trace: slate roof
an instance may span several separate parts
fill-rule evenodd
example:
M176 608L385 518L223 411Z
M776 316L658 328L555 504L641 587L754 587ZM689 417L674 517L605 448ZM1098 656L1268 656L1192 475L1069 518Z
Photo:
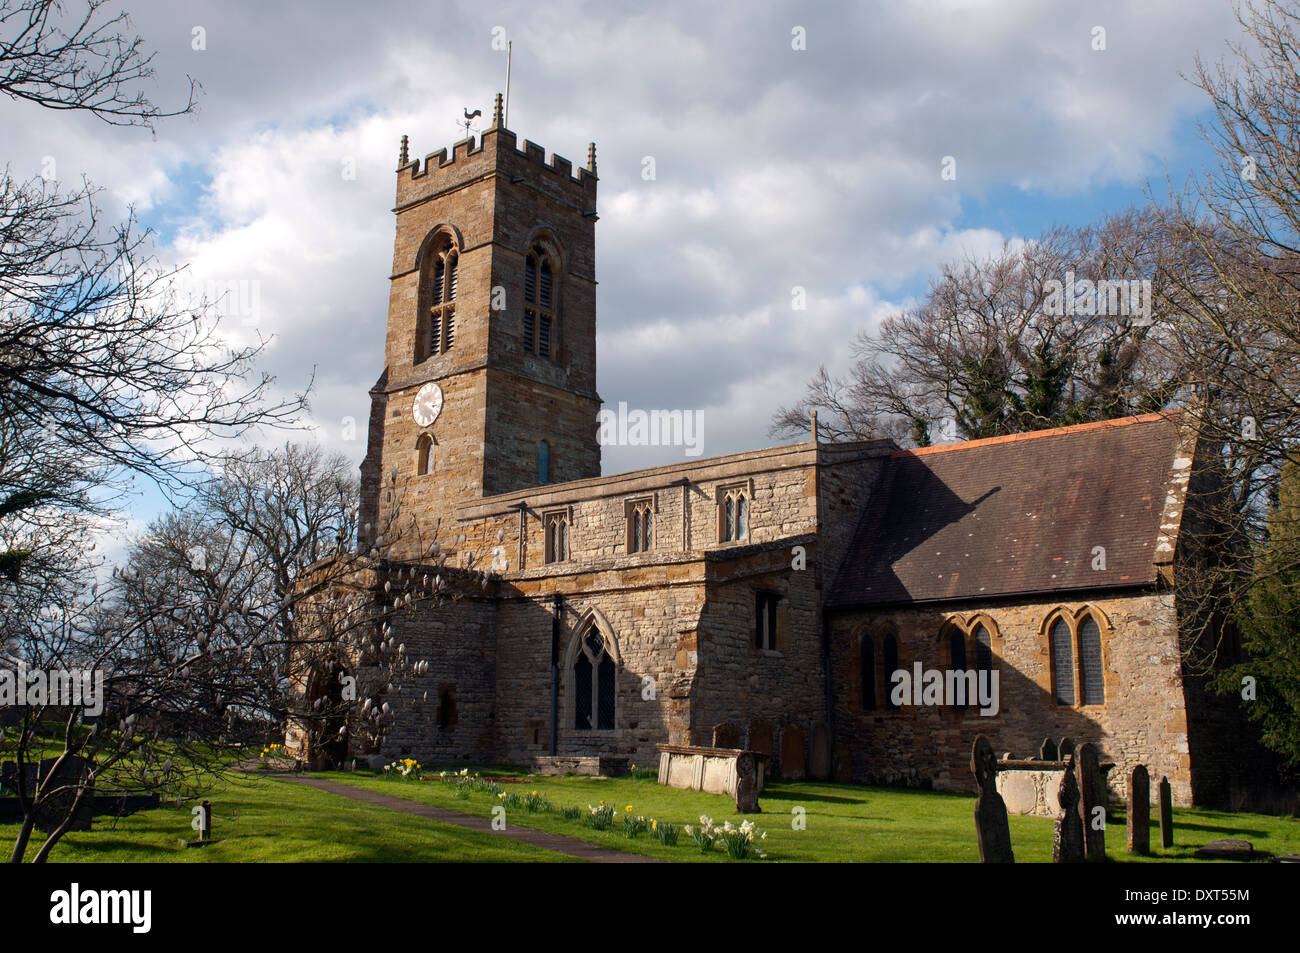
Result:
M886 459L828 601L831 606L862 606L982 598L1051 591L1143 586L1156 583L1154 556L1174 464L1182 442L1177 421L1156 414L895 453ZM1096 546L1105 547L1106 570L1092 569Z

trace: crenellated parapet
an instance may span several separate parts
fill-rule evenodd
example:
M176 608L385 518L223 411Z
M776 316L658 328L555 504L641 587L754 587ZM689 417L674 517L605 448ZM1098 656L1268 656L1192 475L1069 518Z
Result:
M497 115L493 126L476 138L471 137L455 142L449 151L444 148L428 154L422 159L410 157L409 140L403 135L399 156L397 196L398 207L457 188L488 174L507 175L512 183L523 181L535 185L552 196L594 213L597 181L594 143L589 145L587 165L576 170L570 160L554 152L548 160L544 146L524 139L521 147L514 132L503 127Z

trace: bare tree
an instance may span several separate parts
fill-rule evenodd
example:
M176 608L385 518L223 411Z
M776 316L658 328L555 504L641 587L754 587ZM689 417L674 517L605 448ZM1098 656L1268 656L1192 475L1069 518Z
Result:
M1008 245L986 259L945 263L924 300L885 319L877 333L862 331L851 345L855 360L846 379L835 378L823 367L810 383L803 400L777 413L772 431L783 436L802 432L810 410L819 410L819 426L833 439L864 439L885 434L905 443L926 444L950 427L959 438L975 439L1160 409L1171 404L1180 384L1177 365L1156 342L1168 333L1157 307L1174 247L1163 236L1158 218L1149 211L1132 210L1109 218L1096 227L1054 228L1029 243Z
M1200 177L1162 211L1166 227L1178 231L1196 250L1172 276L1167 298L1180 333L1176 343L1196 397L1188 406L1221 478L1201 486L1195 509L1203 513L1203 539L1178 583L1181 600L1203 624L1203 636L1187 659L1188 671L1203 675L1257 652L1251 663L1258 674L1273 664L1290 665L1277 651L1286 620L1259 618L1261 604L1293 604L1300 588L1300 534L1294 506L1279 506L1281 480L1300 447L1300 186L1295 171L1300 163L1300 77L1300 13L1294 3L1264 0L1236 7L1244 41L1229 44L1229 58L1211 64L1198 59L1192 81L1206 93L1215 115L1201 130L1217 156ZM1260 584L1268 585L1269 599L1262 602L1251 595ZM1267 639L1252 645L1250 630L1269 630ZM1291 641L1300 640L1300 630L1292 620Z
M394 488L395 505L377 534L385 548L415 556L391 560L377 546L365 554L353 551L356 488L345 459L312 448L291 447L233 457L185 509L155 521L133 547L127 564L96 592L87 560L49 578L49 586L25 589L25 599L0 602L6 642L0 661L0 678L15 684L35 672L53 685L56 672L89 673L104 680L96 712L57 697L28 698L2 740L14 763L10 785L18 794L24 817L10 857L15 863L29 854L37 828L45 829L31 859L44 862L73 825L90 797L136 795L192 798L248 767L248 742L284 737L287 726L296 756L315 769L339 765L346 755L381 751L396 714L390 702L398 694L427 690L420 681L428 666L395 637L400 617L435 610L473 586L486 586L491 574L452 569L436 541L403 535L414 525Z
M219 442L265 425L290 424L303 404L302 397L273 398L271 379L253 372L263 344L231 349L220 334L219 317L207 302L192 302L179 292L176 271L161 268L151 253L151 236L131 218L113 227L101 221L94 188L87 183L66 191L40 180L18 181L6 169L0 177L0 624L4 628L0 678L27 697L1 712L0 747L13 760L4 782L18 793L24 816L11 858L22 860L38 824L47 828L34 859L45 860L98 784L115 794L143 791L183 793L223 763L203 730L213 712L212 692L239 689L243 669L163 634L162 618L210 625L222 594L175 590L157 593L134 614L119 611L135 577L119 577L99 591L87 538L114 512L131 475L143 475L177 495L220 454ZM80 4L0 0L0 93L48 108L88 112L110 125L143 125L193 109L195 84L177 109L157 108L144 93L152 61L122 15L106 17L101 0ZM67 703L50 685L79 671L104 680L96 704Z
M89 0L82 6L47 0L0 0L0 93L50 109L85 111L112 125L140 125L151 127L154 120L188 113L194 107L197 83L189 79L189 93L184 105L167 111L150 102L140 85L154 77L153 54L145 51L142 38L127 33L129 21L125 12L109 17L104 11L106 0Z

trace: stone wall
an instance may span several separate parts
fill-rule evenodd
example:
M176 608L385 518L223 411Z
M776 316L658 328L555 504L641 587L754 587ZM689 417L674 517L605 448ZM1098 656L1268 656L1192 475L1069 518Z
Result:
M692 743L712 746L714 725L735 724L740 742L755 747L748 735L754 725L767 726L777 740L787 729L795 729L807 736L813 724L826 718L818 588L812 570L791 570L793 545L805 548L810 565L815 565L818 553L814 535L761 545L738 560L719 552L710 560L707 599L699 629L699 665L693 705ZM756 643L756 591L778 593L776 649L759 648ZM789 773L790 765L782 765L779 744L773 745L774 768Z
M392 620L394 641L405 645L408 658L428 662L428 673L401 679L399 692L389 691L382 696L393 709L393 728L387 733L382 753L395 758L411 756L425 763L458 760L491 761L495 753L495 733L497 649L494 630L499 609L492 600L468 596L420 612L397 614ZM444 725L440 725L440 708L447 706Z
M853 777L863 782L928 784L942 790L974 791L968 762L974 735L986 734L996 751L1031 757L1045 736L1097 742L1104 760L1116 761L1111 790L1122 799L1129 770L1138 763L1147 765L1152 777L1169 776L1177 804L1191 804L1192 795L1186 706L1180 676L1179 640L1172 598L1168 593L1138 592L1066 601L1042 598L931 608L920 607L848 611L832 615L837 740L851 744ZM879 643L886 627L893 627L899 642L899 668L910 669L917 660L927 668L949 668L949 648L939 634L949 619L968 624L976 614L991 627L994 664L1000 679L1000 713L982 717L975 708L908 706L889 711L884 705L887 689ZM1073 615L1088 605L1099 611L1108 624L1102 625L1105 701L1102 705L1058 705L1052 690L1046 619L1059 608ZM858 648L865 633L875 633L878 679L876 711L863 711Z

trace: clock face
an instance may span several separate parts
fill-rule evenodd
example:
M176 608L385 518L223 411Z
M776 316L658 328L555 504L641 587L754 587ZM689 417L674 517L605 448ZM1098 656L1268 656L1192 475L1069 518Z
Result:
M435 383L428 383L419 390L413 402L413 416L419 426L426 427L432 425L439 415L443 405L443 394L441 388Z

